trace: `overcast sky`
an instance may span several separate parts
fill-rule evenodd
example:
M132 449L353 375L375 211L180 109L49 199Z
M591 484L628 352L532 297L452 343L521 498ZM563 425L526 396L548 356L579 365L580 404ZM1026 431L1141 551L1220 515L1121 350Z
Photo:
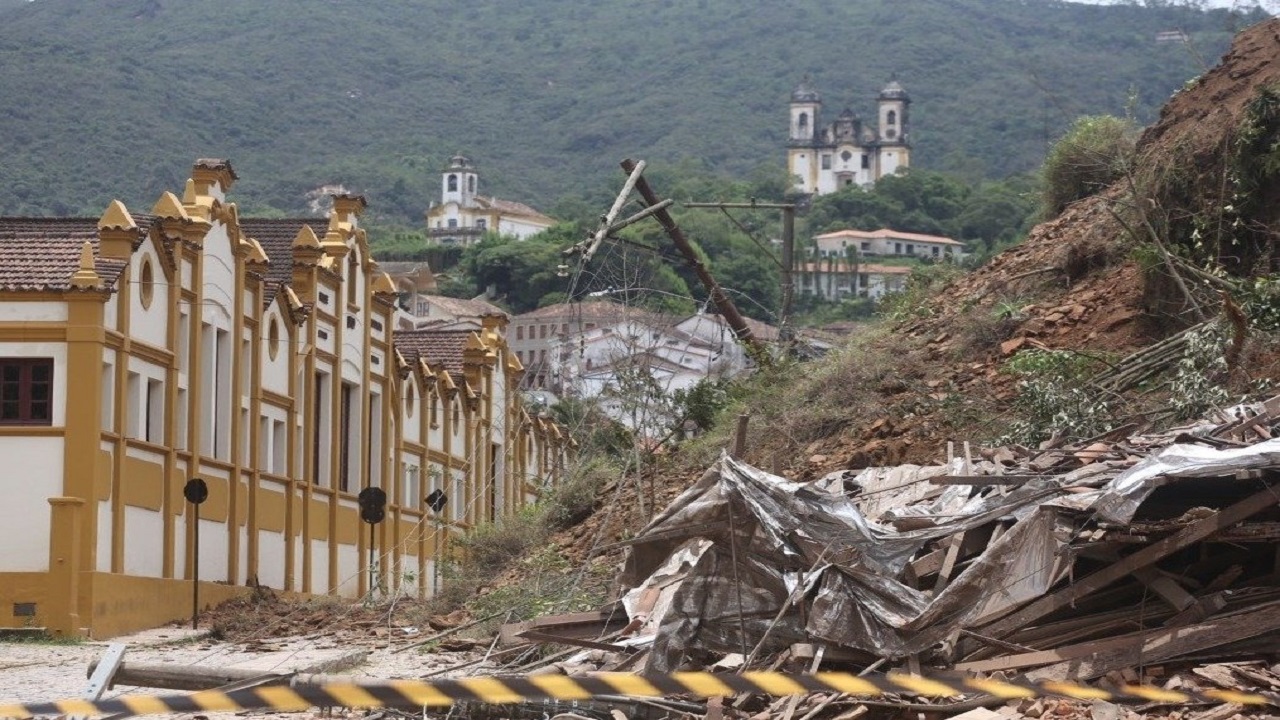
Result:
M1214 8L1229 8L1235 6L1246 8L1259 5L1264 9L1273 12L1280 8L1280 0L1207 0L1206 6ZM1070 1L1092 4L1117 4L1125 0L1072 0Z

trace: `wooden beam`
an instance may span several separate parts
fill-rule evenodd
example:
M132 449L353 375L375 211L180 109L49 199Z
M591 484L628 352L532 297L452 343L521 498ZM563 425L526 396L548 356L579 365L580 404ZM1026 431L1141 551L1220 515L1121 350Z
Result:
M538 643L550 643L575 646L618 653L634 652L634 649L619 645L578 638L566 637L532 630L520 633L519 637Z
M980 629L981 634L1001 639L1021 628L1025 627L1059 609L1070 605L1081 598L1163 558L1203 539L1224 528L1235 524L1277 504L1280 497L1274 489L1268 487L1212 515L1188 525L1175 534L1142 548L1118 562L1056 592L1049 594L1013 613Z
M1086 643L1073 648L1093 647L1096 651L1072 660L1055 664L1027 674L1033 680L1092 679L1122 668L1161 662L1195 652L1225 645L1280 629L1280 602L1272 602L1230 615L1216 617L1210 622L1189 626L1136 633L1104 643ZM1129 639L1128 643L1116 644L1120 639ZM1098 645L1106 645L1099 650Z
M1182 611L1196 603L1196 598L1184 589L1177 581L1153 567L1146 567L1135 571L1133 575L1139 579L1144 585L1159 596L1175 611Z
M945 475L928 478L931 484L941 485L1019 485L1044 476L1036 475Z

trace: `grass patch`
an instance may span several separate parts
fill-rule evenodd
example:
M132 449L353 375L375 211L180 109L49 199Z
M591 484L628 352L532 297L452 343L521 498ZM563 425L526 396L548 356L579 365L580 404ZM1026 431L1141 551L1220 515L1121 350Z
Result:
M599 456L580 462L559 484L546 488L539 501L493 523L485 523L453 541L453 556L441 567L442 583L436 594L426 600L418 612L424 617L447 613L465 606L475 617L513 609L513 619L532 617L550 608L586 609L604 600L604 587L587 573L575 573L549 542L552 532L578 524L595 510L600 488L621 471L606 458ZM521 564L522 582L483 592L487 586L517 564Z

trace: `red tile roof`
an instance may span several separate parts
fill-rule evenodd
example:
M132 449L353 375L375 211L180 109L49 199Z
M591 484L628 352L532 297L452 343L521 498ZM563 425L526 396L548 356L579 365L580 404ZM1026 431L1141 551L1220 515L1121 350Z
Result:
M839 239L844 238L863 240L884 239L897 239L948 245L961 246L964 244L947 237L895 231L887 228L883 228L873 231L863 231L847 229L815 236L815 240Z
M260 243L269 260L267 277L269 282L278 283L288 283L292 277L292 244L303 225L309 225L319 238L323 238L328 228L328 220L321 218L304 218L278 219L242 218L240 222L242 232Z
M504 317L510 317L507 313L497 306L483 300L475 299L468 300L437 295L418 295L419 301L424 301L429 305L440 309L443 314L458 318L478 318L487 315L500 315Z
M92 243L95 254L95 268L105 287L113 287L125 267L124 261L99 257L97 218L31 218L9 217L0 219L0 290L15 291L63 291L71 289L70 278L79 268L81 252L85 241ZM150 216L137 215L133 217L140 228L139 234L143 234L153 221Z
M606 300L585 301L550 305L516 316L513 320L519 322L531 320L556 319L592 321L634 319L640 321L659 321L659 316L651 312L632 306Z
M476 196L475 201L480 208L493 210L505 215L524 217L549 224L554 224L555 220L525 204L513 201L505 200L490 196Z
M408 362L414 363L421 359L425 360L429 365L443 364L444 368L451 373L457 373L463 371L464 352L467 340L473 331L445 330L428 329L423 329L398 331L393 334L393 342L396 348Z

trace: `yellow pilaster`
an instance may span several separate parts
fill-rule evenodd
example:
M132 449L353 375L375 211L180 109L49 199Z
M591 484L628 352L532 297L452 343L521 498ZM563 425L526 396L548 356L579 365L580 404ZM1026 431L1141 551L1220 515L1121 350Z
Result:
M82 560L81 543L84 500L78 497L53 497L48 499L51 509L51 528L49 565L50 589L45 605L45 623L50 632L59 637L79 637L82 626L79 605L79 582L82 570Z

